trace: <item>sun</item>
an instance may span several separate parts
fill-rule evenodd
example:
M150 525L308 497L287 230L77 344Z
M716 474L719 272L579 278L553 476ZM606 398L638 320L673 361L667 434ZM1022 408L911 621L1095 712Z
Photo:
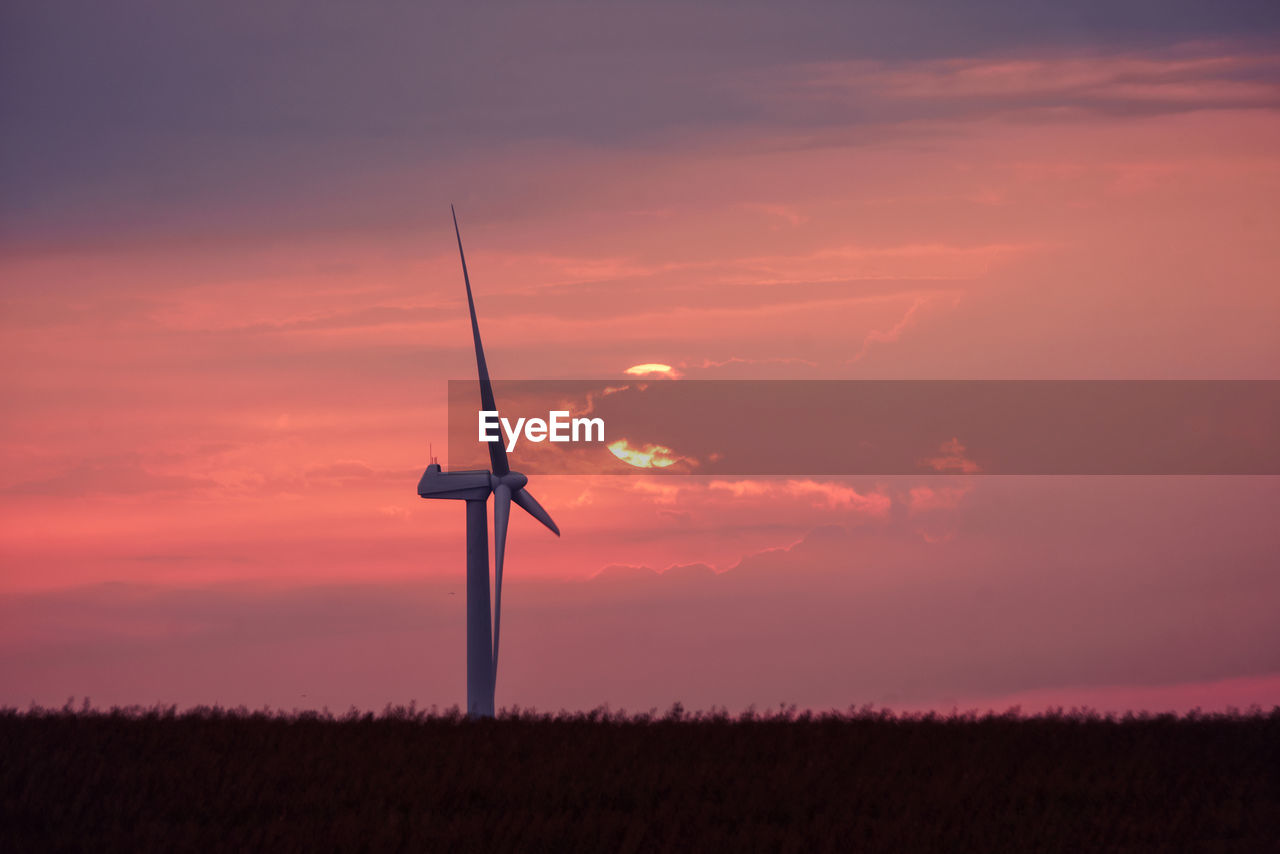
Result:
M624 373L633 376L654 376L672 378L678 378L682 375L678 370L669 365L661 363L644 363L635 365L625 369Z

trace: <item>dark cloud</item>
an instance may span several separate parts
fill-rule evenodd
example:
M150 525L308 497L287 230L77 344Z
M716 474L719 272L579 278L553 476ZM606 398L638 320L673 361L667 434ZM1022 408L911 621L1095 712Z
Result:
M879 2L869 4L659 3L636 4L516 3L499 6L271 2L246 6L167 4L139 1L113 4L7 3L0 28L0 187L4 231L16 240L186 226L190 229L283 227L398 220L418 215L424 194L460 196L482 179L462 154L500 150L516 162L545 140L571 140L586 146L644 147L702 128L733 128L803 119L741 84L796 65L864 59L893 62L1056 47L1128 49L1225 38L1274 39L1280 14L1270 2L1201 3ZM406 169L416 177L394 201L360 199L402 182ZM860 121L856 110L842 114L841 121Z

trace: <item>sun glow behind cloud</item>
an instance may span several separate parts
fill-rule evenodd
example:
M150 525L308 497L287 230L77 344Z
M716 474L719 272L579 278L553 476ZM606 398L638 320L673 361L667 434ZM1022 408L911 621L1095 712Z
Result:
M681 463L693 466L697 465L696 460L676 454L671 448L658 444L648 443L633 448L627 439L623 438L608 443L607 447L614 456L632 466L639 468L666 468Z
M681 372L669 365L660 363L643 363L626 368L624 373L633 376L640 376L663 377L675 379L682 376Z

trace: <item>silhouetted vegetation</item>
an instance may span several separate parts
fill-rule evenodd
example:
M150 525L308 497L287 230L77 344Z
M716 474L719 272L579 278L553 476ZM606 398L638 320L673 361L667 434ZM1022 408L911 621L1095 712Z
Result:
M868 709L819 716L793 713L688 715L678 706L663 714L508 712L495 721L468 721L457 712L388 707L382 715L201 709L74 710L0 710L0 851L365 850L699 851L720 850L1047 851L1280 851L1280 710L1223 715L1101 717L1090 713L898 716Z

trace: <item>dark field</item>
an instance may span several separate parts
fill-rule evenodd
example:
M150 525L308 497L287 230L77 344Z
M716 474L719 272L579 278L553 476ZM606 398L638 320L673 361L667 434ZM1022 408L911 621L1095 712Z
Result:
M678 709L656 716L510 714L497 721L474 722L404 710L340 718L212 710L116 712L0 711L0 851L366 850L701 851L1280 851L1280 710L1244 715L1109 719L1085 715L896 718L870 711L822 718L778 714L737 719L682 716Z

